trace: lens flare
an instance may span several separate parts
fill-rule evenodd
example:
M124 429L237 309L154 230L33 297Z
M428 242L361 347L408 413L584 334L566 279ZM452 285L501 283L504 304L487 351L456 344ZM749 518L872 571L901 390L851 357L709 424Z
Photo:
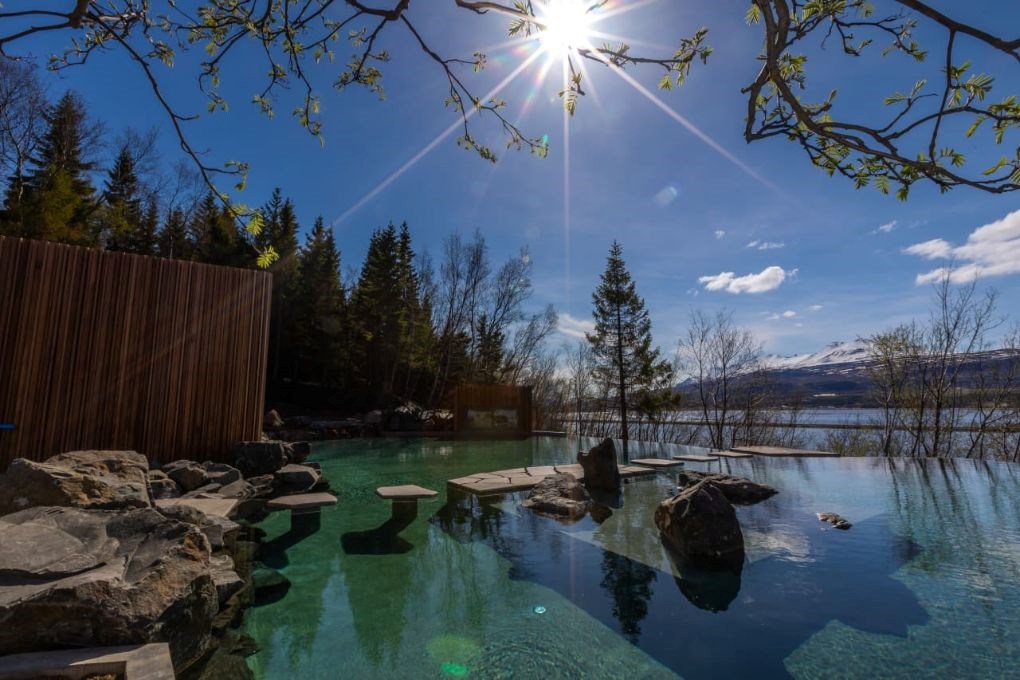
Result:
M537 17L540 23L538 38L544 50L554 55L566 55L572 50L586 47L589 43L592 31L593 18L589 10L589 3L584 0L549 0L537 8Z

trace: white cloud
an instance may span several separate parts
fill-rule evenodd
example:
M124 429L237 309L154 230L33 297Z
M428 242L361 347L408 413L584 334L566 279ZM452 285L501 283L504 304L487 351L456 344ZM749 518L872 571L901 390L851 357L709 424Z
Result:
M792 318L796 316L797 314L795 311L791 310L787 310L782 313L783 318Z
M724 291L734 294L748 293L753 294L761 293L777 289L786 279L796 276L798 269L786 270L778 266L771 266L756 274L749 274L738 277L732 272L722 272L713 276L703 276L698 279L699 283L704 285L705 289L711 291Z
M952 245L943 239L933 239L928 241L923 242L912 245L904 249L903 252L909 254L931 259L947 258L951 256L952 252Z
M560 313L558 316L558 331L563 334L573 338L582 339L585 337L585 333L594 332L594 324L591 320L585 319L578 319L567 313Z
M823 309L823 305L817 304L807 307L808 311L815 312L821 311Z
M746 248L761 250L768 250L784 248L786 243L780 242L776 242L753 240L746 245Z
M920 285L937 281L947 274L953 283L966 283L981 278L1007 275L1020 273L1020 210L1016 210L999 220L975 229L963 245L955 246L942 239L935 239L913 245L905 249L905 253L931 259L948 259L955 263L947 267L942 267L917 275L916 283Z
M716 239L721 239L725 236L726 232L723 230L716 230L714 233Z
M898 223L897 219L886 223L878 226L876 230L872 231L872 234L879 233L889 233L895 229Z

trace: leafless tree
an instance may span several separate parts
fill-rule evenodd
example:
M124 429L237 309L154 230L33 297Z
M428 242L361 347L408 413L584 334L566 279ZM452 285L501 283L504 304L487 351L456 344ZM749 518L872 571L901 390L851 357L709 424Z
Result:
M0 172L4 178L10 178L9 198L14 205L20 204L23 191L27 165L34 151L37 141L45 126L45 113L48 105L45 91L37 76L35 67L30 61L17 62L0 58Z

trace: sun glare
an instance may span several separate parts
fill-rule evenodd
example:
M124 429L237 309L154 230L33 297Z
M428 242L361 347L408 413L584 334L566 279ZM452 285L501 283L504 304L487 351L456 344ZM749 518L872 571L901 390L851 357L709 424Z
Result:
M592 31L593 16L589 11L590 0L547 0L538 7L538 19L541 23L541 29L538 35L540 43L547 52L556 55L566 55L569 51L588 46Z

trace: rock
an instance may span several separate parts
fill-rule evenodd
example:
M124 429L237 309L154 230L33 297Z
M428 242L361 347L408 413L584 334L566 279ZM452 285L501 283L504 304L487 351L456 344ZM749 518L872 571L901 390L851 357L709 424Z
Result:
M226 464L206 461L203 466L208 482L226 486L242 479L241 472L236 468Z
M196 462L188 460L176 460L162 466L161 469L168 477L178 484L184 492L191 492L209 483L205 470L201 465Z
M541 482L533 488L522 505L537 512L564 517L571 519L579 519L587 513L591 506L590 496L582 484L572 475L568 473L560 473L545 477Z
M165 516L181 522L191 524L199 528L206 537L213 551L217 551L233 545L240 530L240 525L226 518L207 514L189 505L180 504L176 505L157 506L158 511Z
M309 416L293 416L288 419L289 427L300 428L306 428L313 422L313 418Z
M693 486L703 481L708 480L721 491L728 501L735 504L753 504L766 499L778 493L775 488L754 482L748 479L719 473L710 473L694 471L684 471L679 473L678 483L681 488Z
M268 441L264 442L241 442L234 445L233 450L234 463L245 478L274 473L289 462L287 443L280 441Z
M244 480L238 480L220 488L216 492L220 497L242 499L250 498L254 493L254 488L251 484Z
M223 498L224 496L220 495L219 492L223 487L221 485L213 483L209 483L186 493L182 494L181 498Z
M270 429L276 429L284 427L285 424L279 413L274 409L269 411L264 415L263 422L263 427Z
M286 487L290 490L299 490L304 491L309 489L315 485L320 479L320 475L318 471L309 466L293 464L288 464L275 473L275 478L282 486Z
M0 515L36 506L54 506L107 509L151 506L147 479L148 463L144 456L132 451L76 451L57 455L41 463L22 459L14 459L0 482Z
M842 530L847 530L851 528L852 524L844 518L835 513L829 512L822 512L820 513L816 513L817 518L821 521L830 523L834 528Z
M164 473L160 470L150 470L147 474L149 492L153 500L175 498L180 497L182 492L179 486Z
M182 668L207 651L210 642L209 631L217 609L217 594L210 572L209 544L197 527L165 517L152 508L112 511L71 508L35 507L0 518L0 648L0 655L49 649L139 644L160 641L169 643L174 665Z
M579 452L577 456L577 461L582 467L584 471L584 483L588 488L609 491L618 491L621 487L619 469L617 464L615 446L612 439L607 438L587 453Z
M310 444L306 441L292 441L287 445L288 459L290 463L304 463L310 454L311 450Z
M744 560L744 546L742 532L734 509L721 490L708 480L685 489L679 494L660 503L655 513L655 521L667 546L678 551L691 564L700 568L740 568Z
M274 483L275 477L271 474L254 477L250 477L246 481L252 489L250 498L271 498L274 492Z
M236 593L244 587L245 583L234 570L234 563L231 557L225 554L213 556L210 560L210 571L213 582L216 589L219 603L224 604Z
M383 420L383 412L380 410L374 410L365 414L363 421L365 425L373 425L378 426L382 424Z

